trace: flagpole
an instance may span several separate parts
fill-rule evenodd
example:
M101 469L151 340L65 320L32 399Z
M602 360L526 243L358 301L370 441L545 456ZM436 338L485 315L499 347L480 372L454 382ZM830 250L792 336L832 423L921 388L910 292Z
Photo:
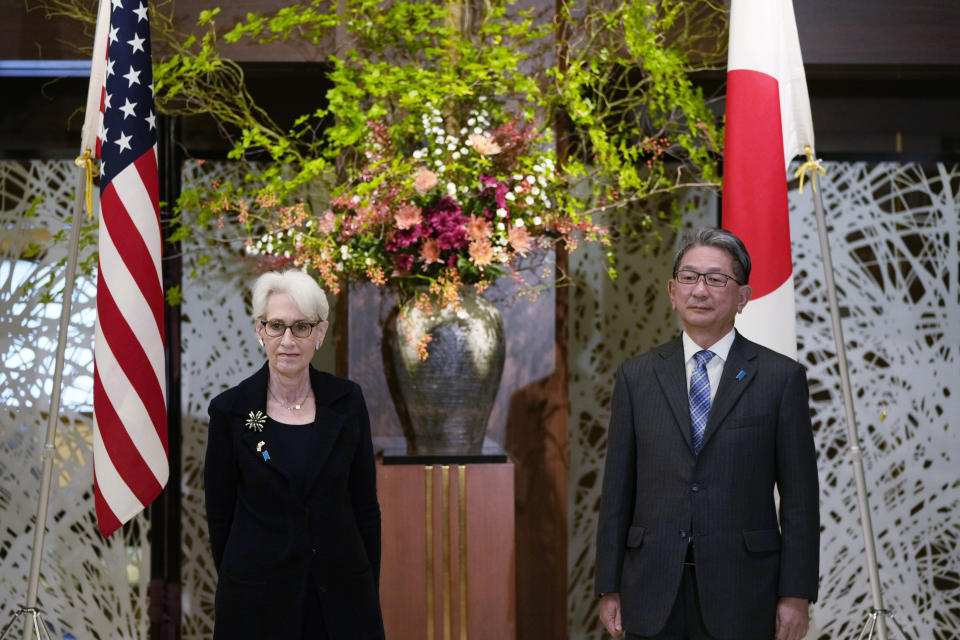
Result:
M884 609L872 522L867 492L862 450L859 444L847 358L841 323L832 263L821 193L816 187L814 174L811 179L812 195L816 216L823 263L826 288L838 361L841 389L843 398L849 446L848 453L854 470L860 519L864 541L873 607L867 622L870 632L868 638L872 638L875 630L879 640L887 640L887 630L885 624L885 616L889 616L903 636L908 638L890 612ZM814 163L812 151L808 146L807 151L809 163Z
M83 200L86 178L82 171L78 183L70 241L59 327L59 331L50 407L47 425L46 438L42 453L43 465L40 491L34 528L34 535L26 602L22 611L34 614L25 621L23 639L28 640L33 632L40 639L41 630L38 626L37 600L48 509L52 480L53 466L56 453L55 442L60 410L60 400L67 336L71 313L72 299L77 266L80 231L82 224ZM45 624L41 621L42 631L46 631Z

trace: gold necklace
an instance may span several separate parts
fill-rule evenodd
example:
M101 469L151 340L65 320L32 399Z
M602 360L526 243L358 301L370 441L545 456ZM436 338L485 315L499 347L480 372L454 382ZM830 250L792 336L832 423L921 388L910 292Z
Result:
M272 390L268 384L268 391L273 398L280 404L280 406L287 410L301 410L303 404L310 395L309 389L304 397L304 398L297 402L292 405L288 405L283 402Z

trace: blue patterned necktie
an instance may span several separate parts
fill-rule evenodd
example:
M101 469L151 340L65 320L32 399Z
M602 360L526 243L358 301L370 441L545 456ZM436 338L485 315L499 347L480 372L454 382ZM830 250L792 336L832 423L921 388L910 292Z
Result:
M715 354L707 350L702 350L694 354L696 365L691 376L689 397L690 413L692 424L692 443L694 452L698 454L701 448L711 406L711 393L710 384L705 365L712 359Z

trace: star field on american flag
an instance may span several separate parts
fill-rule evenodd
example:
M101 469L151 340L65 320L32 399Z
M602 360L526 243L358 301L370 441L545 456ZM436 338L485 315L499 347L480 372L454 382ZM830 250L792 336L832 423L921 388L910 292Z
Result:
M111 181L116 174L156 144L157 136L155 120L149 22L147 15L147 6L140 0L111 0L111 23L108 40L108 57L106 73L106 90L103 107L104 111L100 134L101 144L101 184Z

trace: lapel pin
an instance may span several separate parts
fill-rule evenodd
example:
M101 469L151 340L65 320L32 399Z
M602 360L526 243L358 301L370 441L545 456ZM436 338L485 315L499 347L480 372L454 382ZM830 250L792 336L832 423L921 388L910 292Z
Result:
M260 411L251 411L245 422L246 428L252 431L262 432L267 416Z
M265 461L270 461L270 456L268 452L265 448L265 441L259 441L256 447L256 451L262 455Z
M739 381L743 379L745 377L746 373L744 370L740 370L736 377L737 380Z

